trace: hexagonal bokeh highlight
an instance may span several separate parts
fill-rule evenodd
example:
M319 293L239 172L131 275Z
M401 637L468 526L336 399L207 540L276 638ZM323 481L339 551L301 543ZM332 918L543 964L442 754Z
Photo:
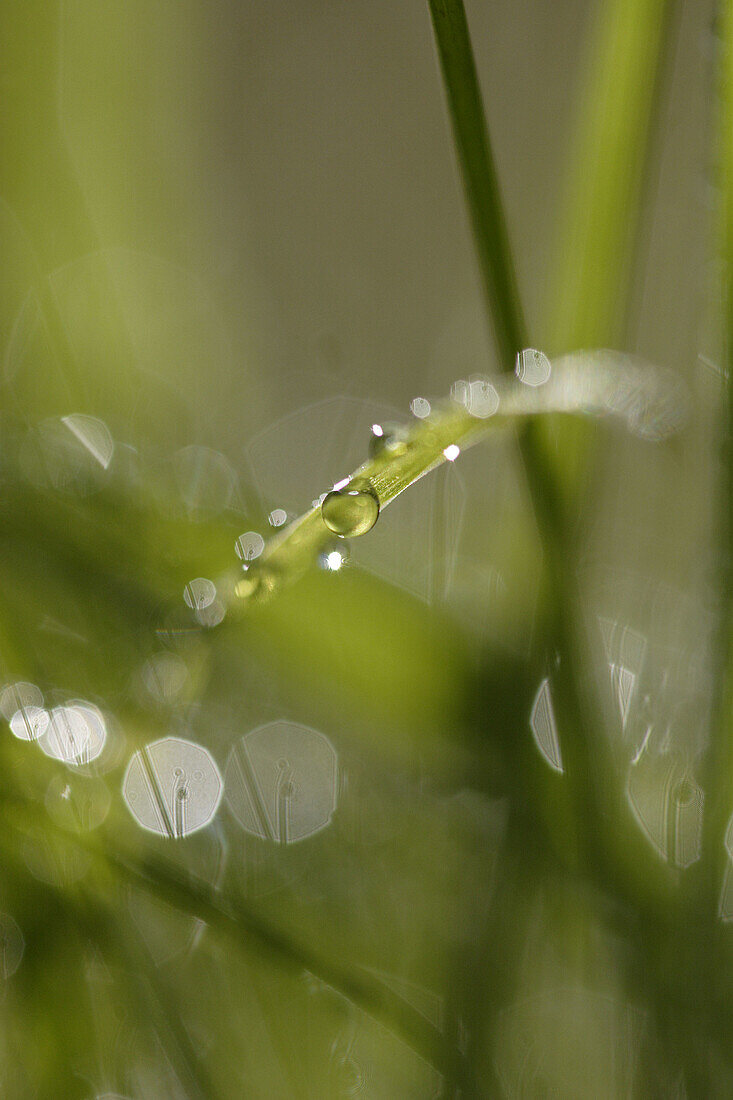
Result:
M123 782L123 796L130 811L142 827L163 836L181 838L206 826L213 818L220 802L223 788L221 776L213 759L206 749L196 743L176 737L166 737L137 751L130 760Z
M338 765L337 754L327 737L319 731L282 719L257 728L242 736L231 750L225 772L228 805L243 828L252 835L281 844L295 843L313 835L327 826L336 808L338 793Z

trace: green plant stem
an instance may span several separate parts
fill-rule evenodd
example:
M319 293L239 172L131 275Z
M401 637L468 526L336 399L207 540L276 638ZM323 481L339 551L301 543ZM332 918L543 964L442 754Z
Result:
M461 173L461 177L472 226L480 272L489 315L493 320L493 328L502 369L511 371L517 351L526 346L526 330L520 302L489 134L485 123L477 73L471 47L465 11L461 0L428 0Z
M566 348L610 343L613 347L623 332L632 242L636 238L646 159L664 45L676 4L670 0L611 0L599 6L592 32L579 110L576 146L571 152L552 286L562 290L553 294L546 311L547 344L556 353Z
M604 895L614 891L630 903L645 929L653 930L655 915L644 902L643 875L651 860L627 815L606 742L599 734L592 701L581 689L575 620L579 604L569 543L577 484L582 474L588 431L580 425L561 432L550 447L542 424L532 424L521 432L519 442L545 557L542 594L544 630L537 643L560 662L549 671L579 863ZM620 221L637 198L651 101L642 92L654 75L664 11L660 0L617 0L611 17L612 31L601 35L603 57L597 73L601 92L590 103L590 129L581 142L581 154L593 155L590 184L586 172L579 173L571 204L571 219L579 229L564 253L578 282L556 279L562 292L553 306L550 327L566 341L569 324L582 331L584 339L558 345L567 348L607 341L610 325L595 326L599 317L611 318L618 295L604 293L611 283L617 292L622 278L617 262L627 245L630 230ZM528 343L516 290L498 184L486 128L462 0L429 0L450 115L485 289L492 316L503 369L510 369L517 351ZM613 162L598 153L598 134L613 145ZM630 860L622 867L618 854L626 846ZM627 36L632 30L632 57L626 56ZM591 292L590 312L582 306ZM578 204L586 222L577 221ZM597 249L595 236L606 233ZM628 877L632 869L639 875L635 882ZM584 201L576 203L578 188Z
M462 0L428 0L460 168L472 223L476 249L503 370L511 371L516 354L529 344L512 264L505 219ZM563 503L557 483L530 427L523 428L519 442L545 559L543 591L544 637L539 642L551 656L558 652L562 661L553 678L561 751L576 818L576 844L591 859L601 835L597 823L606 816L604 805L608 775L598 752L590 753L589 731L593 728L582 697L574 661L572 631L566 617L574 613L576 601L566 572L565 521Z

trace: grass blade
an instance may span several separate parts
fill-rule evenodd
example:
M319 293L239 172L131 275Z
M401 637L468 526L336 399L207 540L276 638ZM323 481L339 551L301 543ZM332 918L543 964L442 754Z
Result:
M461 0L430 0L429 4L444 84L470 217L485 296L493 322L500 363L503 370L512 370L517 352L527 344L525 325L518 293L496 170L484 113L464 8Z
M675 5L664 0L617 0L600 5L588 59L588 69L582 91L574 152L570 155L565 201L543 332L546 345L555 352L591 346L615 346L622 335L629 294L630 257L638 223L644 174L665 37Z

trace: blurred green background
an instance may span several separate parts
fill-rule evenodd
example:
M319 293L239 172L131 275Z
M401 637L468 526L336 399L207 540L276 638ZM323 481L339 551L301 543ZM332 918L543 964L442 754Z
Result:
M1 915L0 1092L9 1098L149 1098L726 1097L733 1091L728 822L733 764L728 746L729 595L723 413L727 389L721 189L731 117L720 91L724 38L712 4L632 0L465 4L492 149L471 183L451 132L462 117L480 125L455 0L416 0L6 1L1 7L0 188L0 432ZM240 534L273 535L275 508L294 518L366 457L372 423L408 422L414 397L445 398L456 380L511 371L518 339L550 355L610 347L670 369L686 383L690 408L685 431L664 443L634 438L616 424L555 417L490 441L419 481L392 505L336 574L318 569L249 611L233 596ZM167 737L195 743L210 754L186 790L188 826L142 829L129 798L135 763L154 782L156 743ZM69 752L62 717L71 709L107 737L100 755ZM217 596L198 608L188 583L210 578ZM434 35L460 59L441 78ZM211 820L195 830L198 783ZM45 730L37 746L26 741L28 715ZM246 739L249 764L231 754Z

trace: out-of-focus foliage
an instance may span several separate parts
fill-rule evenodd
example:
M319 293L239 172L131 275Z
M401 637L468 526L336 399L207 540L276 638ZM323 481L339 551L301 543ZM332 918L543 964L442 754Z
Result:
M730 28L713 26L711 6L623 0L507 5L243 2L65 4L12 0L2 7L0 390L0 767L0 1094L11 1098L348 1097L726 1096L731 1092L733 861L730 734L731 521L728 395L719 267L730 260L730 147ZM321 496L361 465L383 508L373 530L344 541L322 524ZM521 422L495 434L493 396ZM543 346L552 359L519 359L516 353Z

